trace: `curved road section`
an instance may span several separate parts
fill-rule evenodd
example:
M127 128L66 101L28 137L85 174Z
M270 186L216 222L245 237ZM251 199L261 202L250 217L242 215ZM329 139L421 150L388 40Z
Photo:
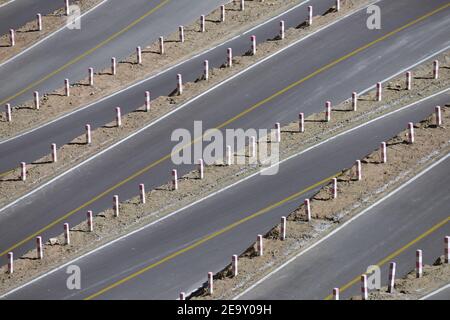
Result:
M242 299L285 299L289 300L308 299L324 299L331 293L332 288L345 286L345 290L341 289L340 296L342 300L360 294L360 281L348 286L354 278L366 272L368 266L377 264L385 258L400 249L401 251L381 266L382 287L388 284L389 261L397 262L397 277L401 278L415 268L415 250L423 249L423 264L432 264L444 251L444 237L450 234L450 194L447 189L450 184L450 153L444 160L406 186L385 198L382 202L368 210L364 214L318 245L301 255L271 275L240 297ZM407 248L402 250L406 246L444 220L448 222ZM437 294L435 298L448 296L448 290Z
M366 12L360 12L288 49L201 97L159 122L144 129L140 133L73 170L18 202L0 211L0 250L2 256L11 250L18 256L33 247L35 236L40 235L45 239L61 232L62 223L67 222L74 226L84 219L86 210L92 210L97 213L111 206L113 195L118 194L122 201L137 195L138 185L144 182L147 190L160 186L171 179L170 172L174 167L170 155L175 142L170 141L171 132L175 129L186 127L190 130L194 120L203 120L203 128L272 128L275 122L287 123L297 118L299 112L309 113L322 111L324 101L329 99L335 104L347 98L352 91L360 91L429 55L434 52L450 45L450 41L447 30L450 26L450 10L440 11L430 19L424 19L361 51L357 50L387 33L415 20L442 5L442 1L426 1L429 6L423 5L423 1L414 1L418 6L413 8L411 0L394 2L388 1L381 3L386 11L385 26L385 31L372 31L358 27L366 21ZM178 166L180 176L193 168L192 164ZM308 79L286 91L282 89L310 75ZM337 44L335 38L343 39ZM322 73L316 73L322 67ZM235 92L247 92L239 95ZM404 7L397 7L401 3Z
M256 175L234 186L110 244L68 264L80 266L82 276L82 290L69 290L66 286L66 265L5 297L9 299L176 299L181 291L190 292L202 285L206 279L207 272L219 272L229 263L232 255L241 253L255 241L257 234L265 234L285 216L297 208L299 203L308 198L320 187L321 181L353 165L355 159L360 159L378 147L380 142L388 140L402 130L408 121L417 122L432 113L436 104L449 102L450 96L447 91L367 124L324 143L281 164L277 175L272 176ZM361 268L379 256L385 254L392 241L394 249L410 237L448 214L449 196L446 192L448 165L433 173L433 177L440 177L430 189L431 182L418 189L439 191L423 204L408 203L403 210L401 204L395 205L395 212L382 210L383 218L373 214L364 215L372 219L364 224L364 228L359 224L347 232L341 232L336 235L344 239L351 239L351 246L341 247L337 244L333 245L334 250L325 249L318 251L323 259L304 271L302 279L323 279L320 283L315 282L313 288L322 288L318 298L325 297L331 287L342 284L337 282L357 276ZM426 263L443 248L435 243L428 245L420 244L424 250ZM348 270L342 264L328 263L329 258L344 259L344 255L353 255L354 264L349 263ZM406 254L408 264L399 263L400 272L407 270L414 261L414 254L410 260ZM324 268L334 269L328 275L330 282L318 271ZM424 215L422 209L434 201L435 205L429 214ZM390 242L382 247L373 244L384 243L385 239ZM317 278L309 277L317 269ZM341 272L345 277L336 277L336 272ZM417 210L407 210L417 204ZM372 251L379 255L371 256ZM377 234L375 230L384 230ZM299 295L306 290L299 290Z

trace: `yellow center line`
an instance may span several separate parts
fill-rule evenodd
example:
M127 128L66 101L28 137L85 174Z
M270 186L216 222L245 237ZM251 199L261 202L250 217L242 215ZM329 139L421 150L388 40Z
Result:
M126 32L132 28L144 19L158 10L172 0L165 0L160 2L157 6L150 10L140 17L132 22L121 30L115 33L94 47L86 51L77 57L45 76L39 80L37 80L15 94L1 101L0 100L0 105L6 104L13 99L21 95L29 90L45 81L86 57L107 44L119 36Z
M450 221L450 216L449 216L429 229L425 232L402 247L375 264L380 267L381 267L388 262L392 261L392 259L396 257L409 248L418 242L431 234L443 226ZM341 293L354 285L360 281L361 274L349 282L341 287L339 289ZM329 300L333 298L332 293L325 298L325 300Z
M415 19L403 26L396 29L373 41L330 63L301 79L252 106L216 127L215 129L220 129L240 118L252 111L260 107L284 93L294 88L307 80L320 73L325 71L340 62L345 60L370 47L392 36L408 27L413 25L449 7L450 6L450 2L420 17ZM46 226L42 228L0 253L0 257L4 255L44 232L77 212L110 193L112 191L141 175L164 161L169 159L180 150L198 141L204 137L203 135L169 154L166 155L121 181L94 197L90 200L60 217L55 220Z
M231 224L218 231L206 236L189 246L167 256L156 262L149 265L126 277L85 298L84 300L90 300L132 279L164 263L173 259L182 254L192 250L209 241L229 231L246 222L256 218L288 202L297 198L307 192L312 190L336 177L339 174L335 174L316 183L279 201L270 205Z

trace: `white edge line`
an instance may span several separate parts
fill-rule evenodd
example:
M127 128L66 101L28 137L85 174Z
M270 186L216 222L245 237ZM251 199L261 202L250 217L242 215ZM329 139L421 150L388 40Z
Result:
M11 0L5 3L0 5L0 9L1 8L16 1L17 0Z
M288 161L322 145L339 137L347 134L360 128L382 119L434 97L450 90L450 88L446 89L408 105L383 115L329 138L300 152L278 162L260 171L254 173L234 183L214 192L203 198L197 200L163 217L113 240L66 263L54 269L49 271L30 281L0 296L0 299L5 297L37 281L58 271L67 266L119 241L124 239L165 220L210 198L252 178L257 175L266 170L270 170L272 167L280 165L287 161ZM347 222L338 229L342 228L351 221L355 219L357 216ZM441 159L440 161L431 166L428 170L445 159ZM420 174L426 173L425 171Z
M49 34L48 35L37 42L26 48L12 57L5 61L1 63L0 64L0 68L4 66L6 64L16 59L35 47L39 45L43 42L47 40L51 37L52 37L67 27L67 26L72 23L67 23L60 28L53 32ZM82 14L78 17L73 20L75 21L80 20L80 19L108 1L109 0L104 0L98 4Z
M301 256L317 246L354 221L384 201L397 193L419 178L438 165L450 157L450 152L448 154L422 171L417 175L412 178L390 193L377 201L347 221L342 225L334 230L293 257L271 272L259 280L251 286L233 298L233 300L237 300L276 273Z
M70 116L85 109L93 106L106 100L113 98L113 97L131 89L153 79L162 75L184 64L201 56L240 37L241 37L257 28L259 28L288 13L309 2L311 0L305 0L292 8L256 26L251 29L246 31L210 48L195 55L155 74L134 83L113 93L77 109L67 113L61 116L43 124L27 131L21 133L14 136L0 141L0 145L33 132L60 120ZM251 68L248 68L241 71L247 71ZM273 55L280 53L283 49L276 53ZM258 61L255 66L259 64ZM241 73L234 75L236 76ZM218 85L223 84L219 83ZM212 89L216 87L210 88Z
M448 288L450 288L450 283L448 283L448 284L426 295L419 299L420 300L425 300L447 289Z
M210 92L225 84L244 73L254 68L260 64L289 48L303 41L317 33L327 28L353 14L364 9L364 7L337 20L331 24L319 29L315 32L297 41L252 65L247 68L217 84L211 88L196 96L170 112L160 117L154 121L138 130L126 137L78 164L43 184L37 187L28 193L11 202L0 209L0 213L33 194L42 189L48 185L70 173L87 163L93 160L112 149L142 132L155 125L161 121L194 102ZM80 111L80 109L71 113ZM379 0L373 3L375 3L382 0ZM90 107L87 106L83 108Z

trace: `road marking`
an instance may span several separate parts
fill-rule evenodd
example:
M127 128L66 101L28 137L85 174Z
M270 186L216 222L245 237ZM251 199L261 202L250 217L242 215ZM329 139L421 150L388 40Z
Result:
M0 8L12 3L17 0L11 0L9 1L8 1L2 4L0 4Z
M393 259L409 248L413 245L431 234L446 224L450 221L450 216L449 216L435 225L419 236L402 247L375 264L380 267L381 267L385 264ZM340 288L341 293L348 289L350 287L359 282L361 275L359 275L349 282L341 287ZM330 293L324 300L330 300L333 296Z
M413 106L450 90L449 88L430 96L422 99L411 104L390 112L364 123L337 134L305 149L282 160L277 163L270 166L241 179L219 190L213 192L202 198L197 200L158 219L150 223L114 239L68 262L37 277L22 285L17 287L6 293L0 296L1 299L31 284L64 268L69 265L74 264L78 261L87 257L113 244L123 240L152 226L160 223L175 215L219 194L236 186L256 176L265 171L277 166L306 153L320 146L367 125Z
M0 105L6 104L8 102L24 93L34 87L45 81L81 60L85 57L91 54L100 48L107 44L133 27L144 19L158 10L164 6L172 0L164 0L157 5L157 6L150 10L140 17L121 30L115 33L94 47L86 51L77 57L45 76L29 85L15 94L1 101L0 100Z
M132 274L87 297L83 300L90 300L136 277L145 272L173 259L178 256L184 253L192 250L198 247L202 244L210 240L215 238L224 233L231 230L244 223L260 216L288 202L297 198L307 192L312 190L329 181L338 175L338 174L324 179L308 187L285 198L262 209L250 215L227 226L222 229L204 237L191 245L163 258L160 260L147 266Z
M236 300L238 299L253 289L273 275L281 270L295 260L328 239L354 221L365 214L378 205L405 188L406 187L447 159L450 155L450 153L434 163L414 177L384 197L380 199L347 221L339 227L334 230L293 257L259 280L239 294L232 299Z
M426 295L419 299L420 300L426 300L435 295L438 294L443 291L449 288L450 288L450 283L446 285Z
M172 155L177 153L177 150L159 159L140 170L94 197L77 208L72 210L24 239L13 245L1 253L0 256L4 255L18 247L54 226L84 208L121 186L146 172L166 160L171 158ZM398 28L362 47L344 56L347 58L343 59L342 57L319 69L320 72L316 71L312 74L316 75L335 65L337 60L340 62L360 52L365 48L366 49L375 44L403 30L407 27L419 22L432 15L450 6L450 2L448 4L440 7L414 20L403 26ZM259 103L242 112L238 116L232 117L233 121L253 110L263 105L260 101ZM285 88L274 94L270 97L263 100L266 103L280 95L280 91L284 93L289 90ZM219 129L232 122L231 118L215 128ZM298 85L305 81L304 79L309 79L313 76L309 75L304 78L294 83ZM0 212L18 202L20 199L15 201L0 209ZM102 154L119 143L120 142L97 154L97 156ZM75 168L77 168L93 158L91 158L77 165ZM191 141L191 145L202 138L203 136ZM287 88L291 89L295 87L292 83ZM200 96L198 96L187 103L190 103ZM186 146L180 147L180 149L184 148L189 145L189 142ZM48 182L47 184L57 179L55 178ZM141 131L139 131L127 138L129 138ZM215 88L214 86L211 90ZM152 122L149 126L153 124Z

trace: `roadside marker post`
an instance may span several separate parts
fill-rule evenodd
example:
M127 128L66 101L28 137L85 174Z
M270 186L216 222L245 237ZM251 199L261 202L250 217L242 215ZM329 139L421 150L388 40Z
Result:
M362 179L362 173L361 160L356 160L356 165L355 163L356 169L356 179L357 181L361 181Z
M442 125L441 108L440 106L436 106L435 109L435 124L437 127Z
M145 111L148 112L150 111L151 103L151 98L150 93L149 91L145 91Z
M10 37L9 35L10 41L10 46L13 47L15 46L15 31L14 29L10 29L9 33Z
M37 31L42 31L43 27L42 22L42 15L39 13L38 13L36 18L37 20Z
M69 79L64 79L65 95L66 97L70 97L70 84Z
M357 107L358 95L356 92L352 92L352 111L357 111Z
M165 52L164 42L164 38L165 37L161 36L159 38L159 45L160 53L162 56Z
M200 18L200 31L201 33L205 33L206 31L205 19L205 15L201 15Z
M178 190L178 182L177 171L178 170L174 169L172 171L172 189L173 191Z
M179 42L183 43L185 42L184 27L185 26L179 26Z
M209 295L212 295L214 291L213 284L213 274L212 272L208 272L208 291Z
M226 147L226 165L229 166L230 166L232 162L231 147L232 146L228 145Z
M409 70L408 73L407 71L405 75L406 77L406 90L411 90L412 86L412 74Z
M311 220L311 212L310 199L305 199L304 202L305 212L307 219L308 222L312 221Z
M70 12L69 0L65 0L65 15L68 16L69 16Z
M22 181L26 181L27 177L27 171L26 164L25 162L21 162L21 179Z
M280 33L279 35L281 40L285 39L285 24L284 20L281 20L280 23Z
M42 238L41 236L37 236L36 238L37 252L37 259L42 260L43 258L44 253L43 252Z
M209 62L208 60L204 60L204 73L203 77L205 81L209 80Z
M114 217L119 217L119 197L118 195L114 195L113 198L113 205Z
M305 131L304 121L305 117L304 118L304 113L299 113L299 131L300 133L304 133Z
M181 74L177 74L177 89L178 95L182 95L183 91L182 75Z
M220 20L221 22L225 22L225 18L226 20L225 16L226 12L225 11L225 7L226 6L222 5L220 7L220 15L221 19Z
M245 9L245 1L244 0L240 0L240 11L244 11Z
M381 163L387 163L387 151L386 142L381 142Z
M232 273L233 277L236 277L238 274L238 257L237 255L233 255L232 258Z
M336 0L336 11L339 12L340 10L340 0Z
M11 106L8 102L5 106L6 118L7 122L11 122L12 120L12 111Z
M366 276L365 274L361 276L361 296L362 300L366 300L368 299L368 295L367 278L367 274Z
M382 102L382 84L381 82L377 82L376 87L376 101L380 102L381 100Z
M276 122L278 123L275 123L275 141L276 143L280 143L281 141L281 128L280 123Z
M89 86L93 86L94 84L94 69L95 68L91 67L88 69L89 79Z
M416 250L416 278L421 278L423 274L423 265L422 254L422 250L418 249L420 250Z
M263 250L264 252L263 245L263 239L262 235L258 235L257 238L257 252L258 256L263 256Z
M68 223L64 223L64 231L65 245L70 245L70 230L69 225Z
M325 106L325 122L330 122L331 120L331 103L330 101L326 101Z
M121 109L120 107L116 107L116 125L117 127L121 127L122 125L121 113Z
M256 55L256 37L257 36L253 35L251 37L251 47L252 55Z
M307 22L309 26L312 26L313 18L313 8L312 6L308 6L308 20Z
M445 236L444 241L445 246L444 253L444 261L447 265L448 264L450 263L450 236Z
M204 179L204 163L203 159L199 159L198 162L198 167L199 179Z
M408 142L409 144L413 144L415 140L414 128L414 124L411 122L409 122L408 125Z
M231 68L233 64L233 53L232 48L227 48L227 67Z
M146 202L145 185L143 184L139 184L140 196L140 200L141 204L145 204Z
M283 216L281 217L280 232L280 240L284 241L286 238L286 229L287 221L285 216Z
M333 178L332 181L333 185L332 186L332 191L333 199L336 199L338 195L338 189L337 178Z
M179 296L179 300L184 301L182 300L186 300L186 296L185 292L180 292Z
M339 294L339 288L333 288L333 300L338 300L340 299Z
M142 50L141 46L138 46L136 49L136 59L137 57L136 63L138 64L142 64Z
M85 126L86 134L86 144L90 145L92 141L91 132L91 128L90 124L86 124Z
M433 63L433 79L435 79L435 80L439 78L439 62L438 60L434 60Z
M36 91L34 93L34 105L36 110L39 110L40 108L40 100L39 93L40 92Z
M257 149L256 141L256 137L252 136L251 138L250 136L249 153L249 157L252 158L256 157Z
M116 75L117 70L116 59L117 58L113 57L111 59L111 73L112 75Z
M14 257L13 252L9 252L8 255L8 272L9 274L13 274L14 272Z
M52 161L54 163L58 162L57 161L57 151L56 144L54 143L51 144Z
M388 287L388 293L392 293L394 292L395 282L396 264L395 262L391 262L389 266L389 270Z
M93 213L90 209L88 212L87 210L87 220L88 228L89 232L93 232L94 228L93 221Z

